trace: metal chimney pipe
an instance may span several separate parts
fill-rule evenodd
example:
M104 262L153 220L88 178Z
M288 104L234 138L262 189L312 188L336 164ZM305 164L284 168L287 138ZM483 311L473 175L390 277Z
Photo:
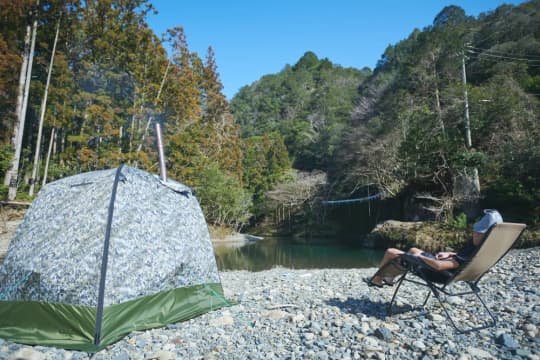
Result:
M155 127L157 138L157 143L159 159L160 167L160 172L161 180L165 182L167 181L165 162L165 158L163 148L161 129L160 124L156 122Z

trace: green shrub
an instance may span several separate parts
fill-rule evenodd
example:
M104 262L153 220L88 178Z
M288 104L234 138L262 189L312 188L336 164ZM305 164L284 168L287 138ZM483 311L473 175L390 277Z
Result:
M13 154L13 150L11 146L6 144L2 145L0 145L0 177L3 179L7 170L9 169Z
M466 214L462 212L456 216L455 216L450 219L449 220L447 224L450 230L463 230L467 229L467 218Z
M251 215L249 210L252 204L251 199L251 194L244 190L238 180L232 176L226 174L220 170L217 164L209 164L199 175L198 184L195 188L202 207L208 221L217 226L232 226L236 228L242 227L248 220Z
M3 185L0 185L0 199L6 199L8 194L8 187Z

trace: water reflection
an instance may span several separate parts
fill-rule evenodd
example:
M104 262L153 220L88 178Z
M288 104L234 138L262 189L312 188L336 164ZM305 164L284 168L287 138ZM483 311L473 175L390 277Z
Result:
M382 251L366 249L346 245L338 244L334 241L322 239L306 242L288 238L268 238L240 247L235 247L230 244L215 244L215 251L219 270L239 270L260 271L279 266L290 268L357 268L377 266L382 256Z

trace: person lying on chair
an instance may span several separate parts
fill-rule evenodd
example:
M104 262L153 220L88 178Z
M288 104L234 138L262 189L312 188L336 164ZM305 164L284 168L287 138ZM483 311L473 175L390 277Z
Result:
M504 222L498 210L486 209L483 216L478 222L473 225L473 231L472 242L470 242L457 252L440 252L433 254L414 247L410 249L407 253L418 257L429 266L435 270L439 271L450 270L458 268L461 264L466 262L472 257L479 245L481 245L489 229L496 224ZM394 277L386 277L380 273L383 267L406 252L395 248L388 248L385 253L379 267L379 270L370 278L365 278L364 281L370 286L382 287L385 285L393 285Z

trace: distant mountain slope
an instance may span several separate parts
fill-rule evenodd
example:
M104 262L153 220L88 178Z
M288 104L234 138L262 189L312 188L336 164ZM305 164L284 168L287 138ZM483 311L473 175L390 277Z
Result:
M511 213L540 220L540 121L540 1L529 1L517 6L505 5L474 18L466 16L461 8L454 6L445 7L435 18L433 25L421 30L415 29L407 39L387 48L373 73L361 86L358 100L353 109L352 130L339 145L336 158L337 162L329 176L344 192L364 184L375 184L382 190L395 195L407 187L442 196L457 197L459 180L470 175L473 168L478 168L484 204L506 209ZM463 77L464 68L467 81L467 95L472 147L466 145L465 99Z
M320 59L312 52L306 52L294 66L287 65L279 74L267 75L251 85L243 87L231 102L231 109L242 130L243 138L277 131L284 137L289 153L293 157L295 166L302 169L325 168L329 159L334 155L335 147L350 122L354 101L358 94L358 87L371 72L368 68L361 70L346 68L334 64L327 59Z
M231 108L244 137L275 131L283 135L290 155L294 157L294 166L300 169L322 169L328 172L332 186L331 197L348 197L357 189L369 186L390 196L397 196L406 192L426 192L451 202L441 204L441 211L450 214L463 195L463 179L471 179L475 168L479 171L482 205L497 207L511 218L540 223L540 64L540 1L535 0L516 5L503 5L476 18L469 16L458 6L446 6L435 18L432 25L422 29L414 29L406 39L387 48L373 71L342 68L308 51L293 67L288 65L278 74L265 76L253 84L243 88L231 102ZM467 145L466 100L468 104L471 146Z

